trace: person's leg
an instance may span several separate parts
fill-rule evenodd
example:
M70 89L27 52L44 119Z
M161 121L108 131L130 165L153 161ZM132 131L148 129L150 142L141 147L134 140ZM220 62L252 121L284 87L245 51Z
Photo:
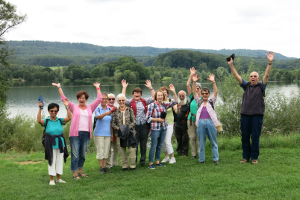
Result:
M169 160L169 155L171 154L173 158L174 156L174 152L171 142L171 140L173 132L173 124L169 124L167 128L165 139L163 144L162 148L165 154L165 158L163 159L162 163L168 162Z
M175 135L177 142L177 148L176 150L178 155L182 154L182 140L181 129L175 126Z
M122 167L122 169L128 168L128 161L127 157L126 148L120 146L120 139L121 138L117 137L117 142L119 146L120 156L121 163Z
M156 150L155 156L156 164L158 164L160 162L161 148L165 139L166 134L167 130L168 129L165 129L161 128L160 130L160 134L158 138Z
M118 166L118 157L117 159L118 153L118 147L117 142L113 142L111 143L113 152L112 155L112 160L113 166Z
M151 145L149 153L149 165L152 165L153 163L154 157L154 153L156 149L159 135L159 130L151 130Z
M141 125L136 125L135 128L136 132L135 137L137 142L136 153L136 164L137 162L138 154L138 150L139 148L138 147L140 143L140 138L141 134L140 129L141 131Z
M218 149L217 138L217 131L212 120L207 120L207 131L208 139L210 140L211 146L212 151L213 161L218 161L219 159Z
M199 140L199 162L204 162L205 160L205 152L206 136L206 120L200 119L199 119L197 132Z
M183 128L181 129L182 133L182 154L186 156L188 156L189 148L189 137L187 129Z
M82 173L82 169L85 161L85 157L86 153L90 138L90 134L86 132L79 132L80 145L79 150L79 154L78 169L78 173ZM85 176L85 174L80 175L83 176Z
M109 151L109 155L108 155L106 167L108 168L112 168L113 164L113 163L112 159L114 154L113 155L112 143L114 142L111 142L111 149Z
M259 139L261 134L262 125L263 121L263 115L254 115L253 117L252 124L251 141L252 139L251 156L251 160L257 160L259 155L260 147Z
M136 148L132 148L131 146L129 147L128 148L129 155L130 167L131 169L135 169L136 167Z
M143 124L145 125L141 125L140 130L140 154L141 152L140 164L145 165L146 161L147 142L149 133L149 129L147 124Z
M76 137L69 137L71 150L71 170L73 173L73 177L76 176L77 176L77 172L79 159L79 147L80 145L79 136L74 136Z
M102 160L103 158L101 156L102 149L101 138L100 136L94 136L94 140L97 152L96 153L96 158L98 161L100 167L102 167Z
M241 115L241 124L242 138L241 140L242 144L243 154L242 152L243 159L249 160L250 158L251 152L250 137L252 130L251 123L252 125L252 117L254 116Z
M197 156L197 148L198 150L197 145L198 147L197 142L197 128L196 130L195 121L194 123L193 121L191 126L189 120L188 122L188 133L191 145L191 157L193 158Z
M56 156L57 152L57 149L53 149L53 154L52 163L51 167L48 163L48 173L50 176L50 181L52 181L55 179L52 177L56 176L56 167L55 169L57 160L57 154Z

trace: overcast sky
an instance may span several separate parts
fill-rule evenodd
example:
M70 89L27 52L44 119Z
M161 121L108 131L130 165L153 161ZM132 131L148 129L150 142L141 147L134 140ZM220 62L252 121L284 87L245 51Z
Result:
M289 57L295 57L300 58L300 0L253 0L249 1L231 0L183 0L179 1L175 0L64 0L6 0L17 6L17 11L28 15L27 21L5 35L5 40L34 40L89 43L104 46L148 46L166 48L225 49L260 49L277 52Z

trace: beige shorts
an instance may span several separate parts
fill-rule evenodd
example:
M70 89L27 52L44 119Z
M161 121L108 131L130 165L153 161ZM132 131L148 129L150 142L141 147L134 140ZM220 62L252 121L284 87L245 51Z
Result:
M97 153L96 157L98 160L107 159L108 159L110 148L110 143L111 137L107 136L108 137L98 136L94 136L95 145L97 149Z

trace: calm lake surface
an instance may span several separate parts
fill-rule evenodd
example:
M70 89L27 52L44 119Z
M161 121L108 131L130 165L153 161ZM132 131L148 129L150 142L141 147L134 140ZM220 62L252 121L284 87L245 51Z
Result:
M35 118L37 114L38 110L38 100L39 95L42 95L44 99L45 107L43 111L43 115L48 116L47 108L48 104L53 102L57 103L61 106L58 115L60 117L66 116L66 111L62 102L60 99L57 88L48 83L16 83L7 93L7 101L6 101L11 118L19 114L23 114L26 116ZM88 104L92 103L96 98L96 88L92 85L62 85L62 88L66 97L73 103L77 104L76 95L78 91L83 90L87 91L89 95ZM282 91L285 95L289 96L292 91L298 91L300 87L299 83L270 82L269 82L267 86L267 90L272 96L272 92L274 92L278 89ZM126 92L126 97L132 99L132 92L135 87L140 87L143 91L143 97L146 98L151 96L150 90L142 84L135 84L131 85L128 85ZM101 92L112 93L116 96L123 90L121 84L107 85L103 82L101 85ZM176 92L182 90L186 91L186 83L175 83ZM162 86L167 86L170 84L162 83L151 84L155 90ZM202 87L207 87L212 90L212 83L202 83ZM117 102L115 105L117 106Z

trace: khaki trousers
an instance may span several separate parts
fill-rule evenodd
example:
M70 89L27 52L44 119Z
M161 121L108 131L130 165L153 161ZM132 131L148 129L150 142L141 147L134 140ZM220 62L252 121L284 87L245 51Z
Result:
M128 168L128 161L126 149L120 146L120 139L121 138L117 137L117 143L119 147L120 155L120 157L122 168ZM130 147L126 147L128 148L129 156L130 169L131 168L136 168L136 148L132 148L130 145Z
M107 162L107 167L110 168L113 166L118 166L118 157L117 159L119 146L117 143L118 142L111 142L111 148L109 154L109 156Z
M197 126L196 126L194 121L193 121L191 126L190 124L190 120L188 120L188 134L190 139L191 145L191 156L197 156L198 153L199 155L199 141L197 137Z

